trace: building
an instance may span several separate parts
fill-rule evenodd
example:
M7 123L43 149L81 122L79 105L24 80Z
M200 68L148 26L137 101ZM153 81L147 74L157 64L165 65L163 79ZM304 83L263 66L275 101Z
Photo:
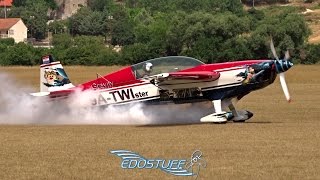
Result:
M11 8L12 6L13 0L0 0L0 8Z
M4 19L0 19L0 38L13 38L15 41L15 43L24 42L26 42L27 38L27 34L28 30L26 26L23 22L21 18L8 18Z

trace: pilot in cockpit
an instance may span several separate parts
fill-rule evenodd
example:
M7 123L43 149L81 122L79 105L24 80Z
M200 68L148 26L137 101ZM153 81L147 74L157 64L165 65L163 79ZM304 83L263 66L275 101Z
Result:
M144 71L141 77L144 78L150 76L152 71L153 66L152 63L148 62L144 64L143 67L143 71Z

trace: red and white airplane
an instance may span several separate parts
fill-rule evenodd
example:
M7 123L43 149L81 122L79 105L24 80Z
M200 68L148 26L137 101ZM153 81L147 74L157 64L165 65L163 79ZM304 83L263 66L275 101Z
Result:
M284 60L280 60L276 55L272 40L271 42L271 48L276 60L249 60L211 64L205 64L198 60L190 57L176 56L163 57L149 60L130 66L124 68L118 71L102 76L100 76L95 79L76 86L71 83L60 62L54 62L51 56L43 56L40 68L40 87L41 91L37 93L32 93L33 96L46 96L52 98L60 98L68 97L72 94L79 91L84 92L91 90L95 93L94 99L92 101L92 106L100 106L119 105L140 102L154 104L176 103L176 104L206 101L212 101L214 109L214 113L201 118L201 122L225 123L229 120L236 122L243 122L249 119L254 115L250 112L245 110L236 110L234 104L234 100L239 100L252 91L263 88L273 83L277 75L280 74L280 81L287 100L290 101L290 97L285 80L284 74L293 64L288 60L289 56L287 52Z

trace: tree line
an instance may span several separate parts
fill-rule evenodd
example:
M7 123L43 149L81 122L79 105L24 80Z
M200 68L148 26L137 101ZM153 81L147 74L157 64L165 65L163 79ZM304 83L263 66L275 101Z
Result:
M64 21L54 21L48 25L46 23L49 18L45 9L53 9L58 8L52 0L20 0L18 5L13 7L9 15L13 17L22 17L29 29L32 37L43 39L48 31L53 32L52 49L35 48L27 44L15 44L9 40L0 40L0 65L37 65L41 56L45 54L52 54L59 60L68 65L100 65L131 64L162 56L174 56L179 55L197 58L207 63L221 62L245 59L273 58L269 47L270 35L273 39L279 55L283 55L283 52L289 49L294 62L309 64L320 62L320 45L311 45L306 43L310 32L303 16L299 14L299 8L293 7L280 7L274 6L261 10L254 9L244 10L242 2L231 0L205 0L201 1L187 0L123 0L116 3L112 0L88 0L88 7L81 7L76 14ZM119 44L123 49L118 53L111 48Z

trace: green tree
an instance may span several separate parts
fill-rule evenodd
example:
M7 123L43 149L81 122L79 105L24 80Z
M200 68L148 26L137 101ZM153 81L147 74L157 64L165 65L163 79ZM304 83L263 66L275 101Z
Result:
M150 59L157 57L159 56L150 50L147 44L137 43L135 44L126 46L123 48L119 63L124 65L129 64L133 64L137 63Z
M160 13L160 12L153 16L155 17L148 19L150 20L143 21L138 24L134 30L137 44L138 43L143 43L148 45L149 49L160 56L168 55L167 52L167 32L169 28L169 25L170 21L165 13Z
M74 46L73 46L69 48L65 51L65 57L64 61L66 64L79 65L94 65L94 62L97 62L97 57L100 53L102 49L106 49L103 43L104 39L102 37L84 36L78 36L74 38Z
M94 11L102 11L106 10L109 11L113 8L114 4L114 1L112 0L88 0L88 7L89 7Z
M219 7L215 10L217 10L221 12L229 11L236 14L242 14L244 13L243 8L243 6L241 2L237 0L213 0L208 2L211 2L211 8Z
M92 63L95 65L106 65L104 66L113 65L117 65L122 63L120 62L119 61L119 54L112 50L108 48L102 48L100 52L95 59L96 60Z
M88 8L86 7L82 7L78 12L69 19L69 27L73 35L96 35L94 36L101 35L105 35L107 32L106 15L102 12L92 11Z
M109 26L111 38L111 41L112 45L126 45L133 44L135 39L134 32L134 30L135 24L133 19L131 19L128 13L125 9L120 7L117 12L112 15L112 19L107 20L110 22Z
M225 59L232 56L225 54L229 56L221 56L221 52L227 49L225 42L242 34L250 32L250 19L247 17L239 17L234 14L228 12L224 13L213 14L201 12L196 12L189 14L183 13L185 12L180 12L171 22L172 26L169 28L167 41L171 52L175 52L179 54L193 55L199 58L209 59L207 60L214 58ZM212 49L215 53L220 54L220 56L216 56L211 53L207 52ZM215 48L215 46L222 47L221 48ZM213 50L215 49L218 51Z
M139 7L142 7L146 9L150 12L155 12L159 11L164 12L170 12L175 10L175 6L171 3L174 3L170 0L140 0L139 3Z
M55 0L39 0L41 1L37 0L14 0L13 3L14 6L17 7L25 6L32 1L37 2L45 2L47 7L52 8L50 9L55 9L57 8L57 4L56 4Z
M41 0L27 0L25 1L24 1L22 6L14 7L11 10L9 14L10 17L21 17L28 28L28 35L29 37L33 37L37 39L42 39L45 37L47 30L47 24L46 24L48 19L47 14L48 6L46 2Z
M54 34L57 34L66 33L67 27L67 23L66 21L58 20L60 21L56 20L54 21L50 23L49 22L48 29L48 30Z
M251 38L256 39L256 36L261 40L258 41L254 40L250 42L260 43L260 45L254 45L257 46L265 47L269 50L269 57L273 57L270 51L270 48L267 48L269 45L265 43L269 41L271 36L272 36L275 45L278 52L277 54L281 56L286 49L298 49L303 46L307 39L310 33L310 31L304 19L301 15L294 13L285 12L281 12L281 13L270 16L268 16L259 22L257 27L251 34ZM256 56L260 56L257 53ZM265 39L263 41L261 39Z
M63 50L73 46L74 45L72 37L68 34L57 34L53 36L53 38L52 43L55 48L56 49Z

